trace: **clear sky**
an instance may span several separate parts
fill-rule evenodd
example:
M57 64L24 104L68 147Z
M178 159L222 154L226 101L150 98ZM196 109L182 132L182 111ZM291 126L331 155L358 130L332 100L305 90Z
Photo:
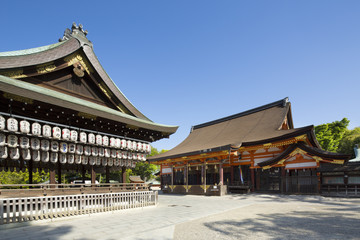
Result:
M169 138L152 144L159 149L169 149L177 145L189 134L191 126L237 113L287 97L291 100L295 127L320 124L335 121L347 117L350 121L350 128L360 126L360 1L309 0L293 1L188 0L156 0L98 1L35 1L2 0L0 7L0 52L25 49L56 43L66 29L71 27L72 22L81 23L89 32L88 37L94 44L94 50L104 68L120 89L135 106L154 122L180 126L178 131Z

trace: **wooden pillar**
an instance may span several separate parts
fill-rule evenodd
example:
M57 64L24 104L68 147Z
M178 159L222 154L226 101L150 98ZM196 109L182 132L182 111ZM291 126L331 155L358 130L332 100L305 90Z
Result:
M231 166L230 177L230 185L234 185L234 166Z
M251 172L251 191L254 192L255 190L255 171L252 167Z
M174 182L174 168L175 167L171 166L171 185L170 189L171 187L171 192L173 192L174 186L173 188Z
M96 180L96 172L93 165L92 167L91 165L91 184L95 184Z
M256 190L260 190L261 179L260 181L260 179L261 169L256 169Z
M110 183L110 171L108 166L104 167L106 168L106 183Z
M86 174L86 170L84 166L82 166L82 181L83 185L85 182Z
M29 175L29 184L33 184L33 161L31 161L33 160L29 161L28 169Z
M202 170L201 172L202 178L201 176L202 182L202 184L204 188L204 193L206 193L206 163L204 162L202 166Z
M219 165L219 184L222 185L224 184L223 177L223 165L221 162Z
M285 193L286 191L286 171L285 167L281 167L281 190L280 188L281 193Z
M50 184L56 184L56 174L55 169L51 169L49 172L49 180ZM54 188L54 186L51 186L51 188Z
M188 191L188 167L187 163L184 167L184 172L183 170L184 176L184 183L186 190L187 193Z
M122 168L122 183L126 183L126 168L124 165Z
M61 184L62 182L62 176L61 169L62 171L61 167L61 163L59 162L58 162L58 184Z

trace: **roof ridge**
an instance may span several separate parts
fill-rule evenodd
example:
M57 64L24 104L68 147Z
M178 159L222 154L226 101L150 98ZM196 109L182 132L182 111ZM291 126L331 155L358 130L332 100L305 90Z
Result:
M274 107L279 106L283 107L287 106L288 103L289 105L289 98L287 97L285 98L280 100L264 105L258 107L242 112L232 115L222 118L207 122L193 126L192 125L191 131L201 128L209 126L216 124L234 119L248 115L261 111Z

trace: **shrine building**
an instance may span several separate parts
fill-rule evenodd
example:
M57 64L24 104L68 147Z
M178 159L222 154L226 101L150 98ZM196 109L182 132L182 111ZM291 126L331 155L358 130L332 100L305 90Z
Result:
M193 126L187 138L177 146L162 154L149 158L150 162L161 166L161 175L162 187L165 192L173 193L217 195L222 195L228 192L250 191L261 192L259 191L286 193L308 193L312 194L321 192L321 185L327 176L323 176L318 170L321 166L328 165L341 166L351 157L348 155L323 151L316 139L313 125L294 129L290 101L286 98L281 100L227 117Z
M154 123L143 114L125 97L103 68L93 50L93 43L86 38L87 32L80 23L79 27L74 23L71 29L67 29L59 42L51 45L30 49L0 53L0 170L23 171L29 169L31 185L33 172L45 170L50 172L50 184L62 183L61 174L67 172L91 173L91 182L95 183L96 173L105 173L108 183L110 171L121 170L125 173L126 168L133 168L138 161L144 161L151 150L150 143L163 138L167 138L176 131L178 127Z

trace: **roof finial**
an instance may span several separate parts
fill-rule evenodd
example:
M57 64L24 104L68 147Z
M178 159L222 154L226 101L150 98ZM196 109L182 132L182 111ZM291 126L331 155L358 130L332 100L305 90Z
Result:
M71 31L68 27L65 31L63 37L59 39L60 42L68 40L73 37L79 37L84 39L88 33L88 31L86 30L84 31L82 23L81 25L80 23L78 27L74 21L71 28Z

